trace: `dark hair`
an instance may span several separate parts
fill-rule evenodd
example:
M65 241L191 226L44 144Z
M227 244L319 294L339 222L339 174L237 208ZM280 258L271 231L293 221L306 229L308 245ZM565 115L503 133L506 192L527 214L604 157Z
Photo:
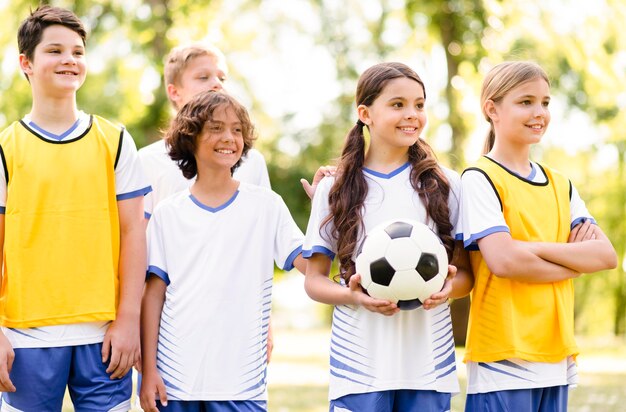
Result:
M176 161L184 176L189 180L198 174L195 156L198 136L201 134L206 123L213 120L213 115L218 108L232 108L241 123L244 144L242 157L246 155L253 144L254 138L254 127L244 106L239 103L236 99L224 93L209 90L199 93L183 106L171 123L165 137L169 155L172 160ZM231 175L241 163L241 159L231 168Z
M356 271L352 257L357 245L359 230L364 230L362 217L363 205L369 189L363 173L365 154L365 142L363 132L364 124L360 121L348 132L338 167L336 180L329 193L330 215L324 219L323 225L331 221L335 224L331 234L337 243L337 255L340 266L340 275L347 282ZM439 166L429 145L419 138L416 143L408 148L409 161L412 167L410 177L411 185L424 203L428 216L436 223L438 235L442 240L450 258L454 243L451 233L452 227L449 216L448 200L450 189L449 182ZM390 62L378 64L367 69L359 78L356 93L356 105L371 106L389 81L398 78L407 78L415 81L421 85L426 96L424 84L416 73L409 67L401 63Z
M61 25L77 33L81 37L84 46L86 40L87 32L81 20L71 11L63 8L46 5L42 5L30 13L27 18L23 20L18 30L18 49L20 54L24 54L29 60L33 59L35 48L41 41L44 30L48 27L54 25Z
M503 99L511 90L524 83L539 78L543 79L550 85L549 79L545 71L536 63L529 61L507 61L497 65L491 69L485 77L482 86L480 99L481 105L481 109L485 118L489 122L490 127L483 146L483 154L487 154L492 149L495 142L495 133L491 119L485 111L485 103L489 100L497 103Z

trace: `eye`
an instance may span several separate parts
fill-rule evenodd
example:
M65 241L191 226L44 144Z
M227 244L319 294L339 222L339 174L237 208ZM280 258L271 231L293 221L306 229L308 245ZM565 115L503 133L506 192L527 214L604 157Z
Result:
M524 100L519 103L526 106L531 104L531 101L527 99L528 100Z
M421 103L419 103L415 106L420 110L424 109L425 105L423 102Z
M542 105L545 107L548 107L550 103L550 101L545 101L543 103L542 101Z
M60 53L60 50L58 49L51 49L47 52L51 53L58 54Z
M227 77L225 76L220 76L219 78L220 82L224 83L227 79Z
M394 102L392 105L392 107L398 108L402 108L403 107L403 103L401 102Z

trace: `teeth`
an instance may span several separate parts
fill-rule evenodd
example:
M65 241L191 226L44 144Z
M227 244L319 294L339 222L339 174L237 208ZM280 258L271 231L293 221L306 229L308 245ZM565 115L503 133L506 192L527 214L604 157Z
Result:
M410 127L401 127L400 129L403 131L411 132L416 130L418 128Z
M218 149L216 150L218 153L225 154L233 154L234 152L233 150Z

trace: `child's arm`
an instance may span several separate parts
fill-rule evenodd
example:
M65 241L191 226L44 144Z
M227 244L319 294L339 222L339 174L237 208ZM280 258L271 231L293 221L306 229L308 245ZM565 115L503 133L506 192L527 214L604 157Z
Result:
M294 260L293 264L298 271L304 275L306 275L307 265L307 260L303 258L301 252Z
M616 268L617 264L617 255L610 241L603 232L599 226L593 224L589 220L576 226L572 231L568 243L538 242L524 242L526 247L533 253L539 257L553 263L564 266L572 270L583 273L591 273L603 270Z
M141 314L141 338L142 360L142 382L140 394L140 400L142 409L146 412L158 412L155 400L155 393L159 398L161 403L165 406L167 405L167 399L166 390L163 381L158 372L156 363L157 357L157 348L161 314L165 300L166 284L162 279L156 276L150 276L146 284L142 301Z
M478 240L478 246L489 270L497 276L523 282L536 283L549 283L574 278L580 276L579 272L541 258L533 253L519 241L515 241L508 232L495 232Z
M9 374L12 368L15 355L11 344L0 330L0 392L15 392L16 389L11 380ZM3 268L3 251L5 227L5 215L0 213L0 268Z
M120 260L119 264L120 294L116 318L112 323L105 335L102 352L103 363L110 357L110 363L106 371L111 374L111 379L122 378L140 358L139 326L141 298L146 264L146 242L143 209L143 196L123 200L117 201L120 226Z
M360 283L360 275L356 274L351 277L347 288L331 280L328 276L330 272L331 265L331 261L329 257L323 254L315 253L307 262L305 281L305 289L308 295L313 299L319 302L336 305L360 305L371 311L380 313L388 316L396 313L400 310L395 303L384 300L374 299L363 292Z
M424 301L423 305L424 309L431 309L445 302L450 298L460 298L465 296L470 293L474 283L474 278L469 259L469 255L463 246L462 241L456 241L454 247L452 259L448 268L448 276L441 291L434 294Z
M305 178L299 179L307 195L311 199L313 199L318 183L325 177L334 175L336 170L336 166L320 166L314 175L312 183L309 183Z

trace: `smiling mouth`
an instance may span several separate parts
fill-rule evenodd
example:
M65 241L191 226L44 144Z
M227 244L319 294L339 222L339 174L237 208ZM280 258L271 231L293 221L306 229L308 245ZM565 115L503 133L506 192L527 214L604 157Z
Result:
M73 76L77 76L79 74L72 72L66 71L62 71L60 72L56 72L56 74L65 75Z
M418 128L416 127L400 127L399 129L404 132L414 132L418 130Z
M215 151L221 154L234 154L235 152L234 150L220 149L216 149Z

